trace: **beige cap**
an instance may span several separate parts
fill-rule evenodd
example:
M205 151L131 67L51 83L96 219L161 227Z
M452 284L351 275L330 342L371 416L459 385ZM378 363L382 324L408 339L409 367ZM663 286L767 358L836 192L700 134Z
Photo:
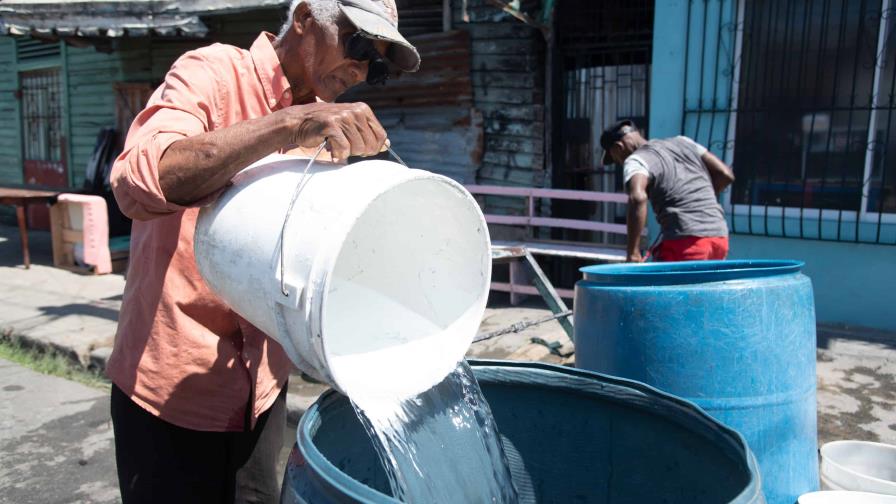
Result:
M361 33L369 38L388 41L392 43L386 57L405 72L414 72L418 70L420 65L420 57L416 49L398 32L398 18L397 9L394 0L336 0L339 8Z

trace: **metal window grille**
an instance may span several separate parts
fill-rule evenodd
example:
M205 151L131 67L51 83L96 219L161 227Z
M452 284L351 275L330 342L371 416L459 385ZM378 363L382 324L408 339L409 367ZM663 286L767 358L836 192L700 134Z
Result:
M591 0L558 3L556 27L561 68L560 83L560 151L555 157L554 188L617 192L622 190L621 166L602 166L602 149L598 143L602 130L623 117L633 119L643 130L648 128L649 102L649 81L652 46L653 0L595 2ZM552 201L552 213L554 217L578 218L611 223L625 223L625 206L605 202L585 205L577 202ZM555 238L593 243L624 243L624 237L598 232L567 230Z
M731 231L737 233L825 240L896 244L896 94L896 18L890 0L689 0L687 39L684 134L701 141L732 163L737 178L726 200Z
M22 95L23 153L26 160L53 161L62 161L63 148L62 143L61 87L58 69L43 70L24 72L20 74L21 91Z

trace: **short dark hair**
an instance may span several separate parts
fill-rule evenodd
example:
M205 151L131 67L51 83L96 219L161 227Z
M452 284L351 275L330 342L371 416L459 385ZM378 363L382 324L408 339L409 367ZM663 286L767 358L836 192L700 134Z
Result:
M610 149L615 142L620 140L629 133L639 131L634 122L630 119L623 119L610 126L603 131L600 138L600 144L604 151L602 161L603 165L608 165L613 163L610 153Z

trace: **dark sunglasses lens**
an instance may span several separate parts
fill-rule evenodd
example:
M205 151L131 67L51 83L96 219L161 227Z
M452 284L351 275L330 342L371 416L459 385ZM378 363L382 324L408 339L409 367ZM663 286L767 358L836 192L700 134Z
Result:
M385 83L388 78L389 69L387 64L377 50L372 40L363 36L360 32L356 32L349 37L345 43L345 49L346 57L357 61L368 62L367 83L373 85L381 84Z
M349 58L358 61L365 61L377 55L377 53L372 41L358 33L354 33L347 41L345 45L346 55Z
M382 59L377 59L369 62L366 82L372 85L384 84L388 78L388 66Z

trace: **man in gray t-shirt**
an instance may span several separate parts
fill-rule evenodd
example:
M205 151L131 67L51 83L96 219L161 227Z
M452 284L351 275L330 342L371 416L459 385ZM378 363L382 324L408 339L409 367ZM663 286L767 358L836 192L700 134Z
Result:
M627 221L628 234L627 261L641 263L640 238L646 223L648 196L662 230L661 241L650 251L656 260L669 261L724 259L728 251L728 230L723 210L718 201L718 194L734 181L733 171L706 148L684 136L646 141L631 120L623 120L603 132L600 142L604 150L603 164L623 164L624 182L629 198Z

